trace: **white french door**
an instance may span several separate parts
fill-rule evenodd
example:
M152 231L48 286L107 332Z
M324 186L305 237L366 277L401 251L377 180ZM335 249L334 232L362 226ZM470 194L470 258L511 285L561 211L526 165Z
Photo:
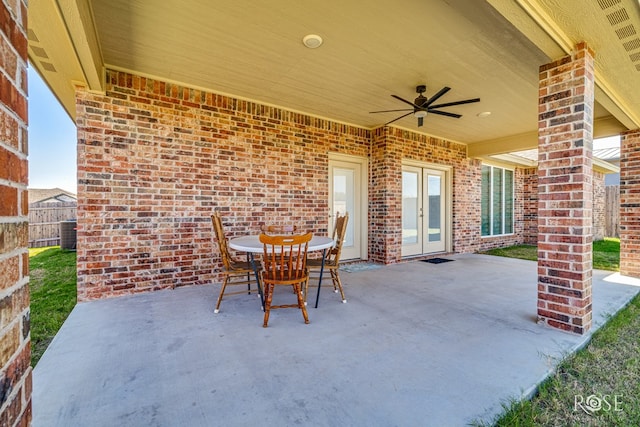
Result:
M330 215L328 223L329 234L333 231L335 220L337 213L343 214L348 211L349 218L341 255L341 259L366 259L367 251L366 240L367 232L366 228L367 220L367 174L366 159L354 158L336 155L329 158L329 201Z
M447 183L445 171L416 166L404 165L402 171L402 256L420 255L437 252L444 252L447 247L448 232L447 209Z

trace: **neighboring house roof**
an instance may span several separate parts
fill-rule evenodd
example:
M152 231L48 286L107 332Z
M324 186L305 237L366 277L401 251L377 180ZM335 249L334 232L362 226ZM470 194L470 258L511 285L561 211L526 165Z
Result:
M613 147L609 148L598 149L593 151L593 156L605 161L615 162L619 161L620 157L620 147Z
M619 167L620 147L615 147L613 148L609 148L593 150L593 163L594 169L606 174L610 174L619 173ZM492 158L514 164L529 166L537 166L538 154L538 149L529 149L531 150L518 151L506 154L502 154L490 156Z
M53 188L51 189L28 189L29 204L41 202L76 202L77 200L76 194L69 192L59 188Z

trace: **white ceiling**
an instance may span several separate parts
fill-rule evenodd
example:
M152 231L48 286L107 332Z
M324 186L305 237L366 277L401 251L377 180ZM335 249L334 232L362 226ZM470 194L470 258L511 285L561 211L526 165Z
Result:
M100 78L103 67L124 70L368 128L380 126L404 113L369 114L369 111L405 108L391 93L413 101L417 84L426 84L429 97L446 85L452 89L438 101L447 102L479 97L482 102L445 108L464 117L459 119L429 115L420 129L412 115L393 125L465 143L479 143L499 140L526 148L513 141L526 140L536 145L539 66L565 54L575 43L584 40L596 50L598 87L596 115L604 125L599 136L616 133L625 127L639 126L635 115L640 116L640 70L624 43L637 38L632 34L622 39L615 31L629 24L640 32L639 6L635 0L370 0L366 2L338 0L308 1L274 0L248 3L235 0L197 1L175 0L43 0L30 3L30 58L73 117L73 84L85 84L95 91L105 88ZM321 47L309 50L301 42L306 34L318 34L325 40ZM623 8L629 19L612 26L609 14ZM487 111L492 114L482 119L476 114ZM54 72L42 64L52 64Z

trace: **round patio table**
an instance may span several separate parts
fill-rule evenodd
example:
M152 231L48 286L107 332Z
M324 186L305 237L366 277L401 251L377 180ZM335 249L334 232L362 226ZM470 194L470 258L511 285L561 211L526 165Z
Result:
M264 301L263 292L260 284L256 261L253 254L258 253L262 253L264 249L263 243L260 242L258 234L237 237L230 239L228 244L231 249L242 252L247 252L257 281L263 309L264 309ZM324 268L324 264L326 256L326 250L334 246L335 242L331 237L319 236L314 235L308 245L308 252L322 250L322 259L315 308L318 308L318 302Z

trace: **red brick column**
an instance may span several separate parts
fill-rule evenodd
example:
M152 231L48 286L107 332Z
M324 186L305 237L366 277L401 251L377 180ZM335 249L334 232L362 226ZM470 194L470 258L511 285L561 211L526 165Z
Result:
M592 206L593 200L592 177L592 166L594 82L594 54L585 43L580 43L571 55L540 67L539 100L539 156L538 185L539 197L538 220L538 320L550 326L582 335L589 330L592 320Z
M620 170L620 273L627 276L640 278L640 197L638 176L640 176L640 129L622 133L621 138Z
M28 262L28 202L27 189L28 179L27 156L28 149L27 138L27 47L26 30L27 10L25 2L0 2L0 186L0 426L30 425L31 416L30 324Z
M402 144L398 144L394 136L395 129L386 126L374 130L372 135L371 162L371 185L370 196L369 253L371 261L387 264L398 262L401 258L401 252L402 236L401 232L402 216Z

